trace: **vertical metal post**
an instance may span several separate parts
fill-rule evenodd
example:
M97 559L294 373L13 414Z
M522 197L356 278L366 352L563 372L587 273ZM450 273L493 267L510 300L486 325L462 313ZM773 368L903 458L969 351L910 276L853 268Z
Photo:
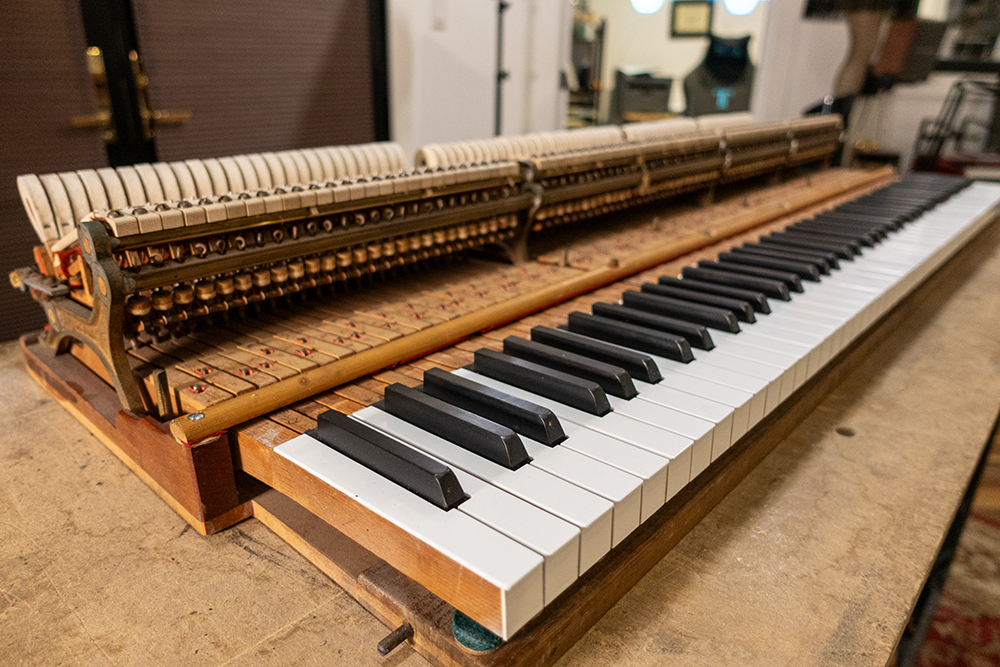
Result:
M495 105L495 123L494 128L495 136L501 136L502 98L502 87L503 81L507 78L509 73L503 69L503 33L504 13L509 7L509 3L503 0L499 0L498 5L497 46L497 71Z

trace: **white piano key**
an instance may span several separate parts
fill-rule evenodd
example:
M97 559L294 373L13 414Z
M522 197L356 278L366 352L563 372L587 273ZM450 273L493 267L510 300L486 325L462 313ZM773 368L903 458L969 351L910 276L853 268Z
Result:
M767 381L768 385L765 395L765 415L768 414L780 404L782 398L790 394L794 383L794 371L786 371L769 364L763 363L756 359L749 359L738 354L734 354L721 350L714 350L707 353L702 352L701 356L696 358L695 363L702 363L714 366L731 372L735 371Z
M733 443L733 435L734 407L673 388L662 383L651 384L638 380L633 380L642 399L660 404L679 412L691 415L714 425L710 460L714 460Z
M429 168L433 169L440 165L436 154L434 151L435 144L428 144L423 146L416 152L414 160L415 168Z
M710 464L713 447L715 424L662 405L656 402L644 400L641 396L628 400L619 397L608 395L608 399L613 410L617 413L680 435L693 441L692 450L691 475L693 479Z
M176 202L184 198L174 171L168 163L158 162L151 165L156 173L162 189L163 198L165 201Z
M353 414L353 418L401 440L448 464L529 502L567 521L580 529L580 573L584 572L606 554L612 546L613 516L614 504L609 501L530 465L526 465L514 471L505 468L377 408L366 408Z
M332 188L333 192L334 202L339 203L347 201L350 201L351 195L351 186L343 181L337 181L335 186Z
M569 449L617 468L642 480L642 500L640 521L644 522L664 504L666 497L668 459L617 439L579 426L568 422L562 422L562 428L567 437L558 447Z
M654 355L650 355L657 364L663 376L678 374L702 379L746 392L752 396L749 406L747 429L751 428L762 419L765 413L765 407L768 387L770 383L766 380L707 364L699 364L697 359L687 364L681 363Z
M284 196L288 191L286 185L276 187L261 197L264 204L266 213L271 214L285 211L288 204L292 202ZM294 204L299 200L296 195Z
M757 346L749 345L741 342L740 334L734 334L719 332L712 332L720 334L714 337L717 347L707 355L700 355L699 360L711 363L714 354L716 360L728 357L733 357L760 364L765 368L774 368L780 376L780 401L786 400L797 387L796 372L805 373L799 366L805 366L805 359L792 355ZM759 377L775 376L773 372ZM734 370L742 370L737 365Z
M382 193L383 187L382 181L376 176L366 176L359 180L364 181L364 196L366 199L379 197Z
M110 204L102 180L95 170L78 170L77 173L87 193L88 199L90 203L92 211L104 210L109 208Z
M577 527L515 496L458 469L452 469L469 498L459 506L458 510L478 520L542 556L544 572L544 600L547 605L573 583L579 575L580 531Z
M504 616L501 628L495 629L504 637L509 637L541 610L544 604L544 570L541 556L464 513L456 510L443 511L309 436L302 435L274 448L274 452L406 532L498 588L502 591ZM406 564L390 563L407 573Z
M465 369L457 369L455 374L475 381L550 409L563 423L569 422L626 442L668 459L666 499L673 497L691 479L692 440L649 424L612 412L600 417L582 411Z
M612 531L612 546L616 546L641 523L642 484L643 480L571 449L559 446L551 447L522 436L522 441L528 454L532 458L531 465L613 502L614 507Z

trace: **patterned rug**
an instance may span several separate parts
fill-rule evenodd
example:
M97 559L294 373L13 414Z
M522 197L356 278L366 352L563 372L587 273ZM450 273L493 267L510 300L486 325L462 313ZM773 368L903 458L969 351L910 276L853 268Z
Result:
M1000 522L972 512L966 523L935 615L916 662L917 667L1000 667Z

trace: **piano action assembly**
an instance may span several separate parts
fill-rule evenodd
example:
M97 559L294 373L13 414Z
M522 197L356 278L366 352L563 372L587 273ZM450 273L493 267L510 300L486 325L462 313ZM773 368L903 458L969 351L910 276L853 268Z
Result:
M1000 188L949 177L915 175L896 183L888 172L798 171L826 160L842 140L836 115L763 125L733 114L423 147L409 171L401 148L391 142L19 177L18 188L40 240L34 266L12 272L10 281L40 302L49 321L46 331L21 340L31 374L199 532L207 535L256 515L394 629L379 651L407 641L436 664L551 664L767 452L760 430L803 401L894 307L995 217ZM754 192L745 183L784 173L794 180ZM701 193L701 208L678 205L673 216L664 199Z

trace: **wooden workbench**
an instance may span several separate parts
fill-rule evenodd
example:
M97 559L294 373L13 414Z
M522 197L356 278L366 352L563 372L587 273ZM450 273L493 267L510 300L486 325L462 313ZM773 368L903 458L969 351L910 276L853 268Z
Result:
M995 225L944 270L913 312L750 475L562 659L561 665L802 665L884 665L889 658L968 481L1000 404L1000 225ZM155 665L349 664L422 665L427 663L405 645L383 660L373 647L388 631L326 577L253 518L209 538L197 534L25 373L16 342L0 347L0 664Z

